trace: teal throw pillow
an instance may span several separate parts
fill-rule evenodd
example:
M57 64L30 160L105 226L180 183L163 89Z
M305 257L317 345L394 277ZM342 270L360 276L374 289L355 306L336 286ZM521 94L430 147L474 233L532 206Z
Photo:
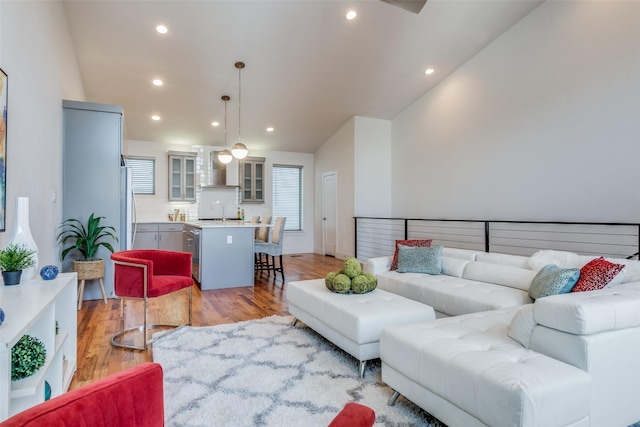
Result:
M570 292L578 280L580 273L580 269L576 268L561 268L553 264L550 264L543 267L533 279L529 289L529 295L533 300L547 296L566 293Z
M402 273L412 272L415 273L423 273L435 275L441 274L442 270L441 256L444 246L424 247L414 247L402 245L398 245L398 267L397 272Z

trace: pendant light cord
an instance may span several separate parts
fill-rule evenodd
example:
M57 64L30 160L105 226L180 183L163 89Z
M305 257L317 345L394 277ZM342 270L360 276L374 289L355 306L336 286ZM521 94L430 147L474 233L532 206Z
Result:
M224 118L224 144L225 150L227 147L227 99L225 99L224 102L225 111Z
M241 73L242 67L238 67L239 75L239 80L238 101L238 111L239 109L238 118L238 142L241 142Z

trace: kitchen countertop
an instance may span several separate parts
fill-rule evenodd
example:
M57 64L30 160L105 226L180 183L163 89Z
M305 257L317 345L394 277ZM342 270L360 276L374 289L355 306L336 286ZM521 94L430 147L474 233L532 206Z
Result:
M169 225L184 224L187 222L185 221L170 221L166 220L152 221L148 221L144 220L146 221L137 221L137 224L152 224Z
M184 223L187 225L199 228L253 228L262 226L266 226L263 224L254 224L247 222L242 223L241 221L233 220L227 220L225 224L220 220L205 220L203 221L191 221Z

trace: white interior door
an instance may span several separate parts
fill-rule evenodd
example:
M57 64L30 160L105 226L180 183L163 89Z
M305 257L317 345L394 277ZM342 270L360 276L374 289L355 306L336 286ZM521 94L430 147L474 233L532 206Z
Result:
M336 256L337 240L337 172L330 172L322 174L322 199L323 249L323 253L326 255Z

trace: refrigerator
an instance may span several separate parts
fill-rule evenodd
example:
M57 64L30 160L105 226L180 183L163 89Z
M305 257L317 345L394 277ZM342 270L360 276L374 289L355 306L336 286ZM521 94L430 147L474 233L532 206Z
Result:
M119 241L108 240L116 251L132 248L135 225L135 204L130 172L123 155L123 110L121 106L63 100L63 182L61 199L62 203L62 221L74 217L85 224L91 214L104 217L99 224L115 227ZM105 247L100 247L97 257L105 260L105 274L103 279L107 298L113 297L113 264L110 258L111 253ZM102 298L98 280L86 281L84 295L85 300ZM72 271L73 254L69 254L62 264L62 271Z

